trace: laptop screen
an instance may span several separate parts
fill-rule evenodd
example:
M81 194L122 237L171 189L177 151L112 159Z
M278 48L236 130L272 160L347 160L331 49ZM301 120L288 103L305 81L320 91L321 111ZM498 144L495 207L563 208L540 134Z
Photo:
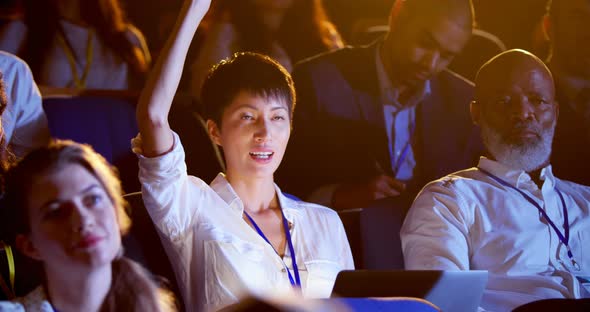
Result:
M421 298L429 301L444 311L476 311L480 303L488 278L488 271L409 271L405 270L385 271L373 271L358 270L354 271L343 271L338 274L331 297L410 297Z

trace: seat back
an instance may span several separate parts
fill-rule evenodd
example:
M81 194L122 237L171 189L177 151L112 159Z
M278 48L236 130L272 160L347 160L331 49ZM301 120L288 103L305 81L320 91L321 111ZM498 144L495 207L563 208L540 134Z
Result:
M363 244L361 231L361 215L364 210L360 208L358 209L352 209L340 211L339 210L338 214L343 224L351 250L354 262L355 268L358 269L365 269Z
M137 159L130 149L130 140L137 135L138 131L135 115L135 100L131 98L119 98L112 96L82 96L63 96L47 97L43 99L43 107L47 116L49 128L53 138L68 139L81 143L89 144L110 163L118 168L124 190L128 192L139 190L139 183L137 177Z
M542 300L531 302L520 306L513 310L513 312L554 311L582 312L590 311L590 299L545 299Z
M179 136L184 148L188 174L196 176L209 184L219 172L224 171L224 164L220 149L215 146L210 139L206 129L206 124L204 118L195 110L191 97L182 94L176 96L169 115L169 122L171 127Z
M449 69L466 78L469 80L474 81L477 73L482 65L486 63L490 59L500 53L506 51L506 47L500 39L494 35L481 29L474 29L471 37L468 42L459 55L457 55L449 66Z
M89 144L110 163L118 168L123 187L126 192L134 192L140 190L140 185L138 179L138 165L137 158L131 150L130 140L138 134L138 128L135 115L137 95L121 92L107 92L94 95L52 96L43 99L43 106L47 116L51 135L56 138L63 139L69 139L77 142ZM192 99L186 95L180 94L175 97L169 116L169 122L172 129L178 133L185 149L185 158L189 173L209 182L223 169L223 161L219 151L212 143L207 133L204 120L193 110Z
M424 312L437 312L441 310L433 304L426 300L417 298L342 298L332 299L330 300L341 302L352 311L401 311Z
M406 214L414 198L414 194L407 193L396 197L391 197L375 201L365 208L345 210L338 213L343 223L352 252L356 269L381 270L385 270L404 269L404 262L401 244L400 231Z
M364 209L360 216L361 238L363 249L363 260L365 269L378 270L404 269L404 262L401 244L400 232L405 216L413 201L415 193L406 193L396 197L391 197L375 201L368 207Z
M160 237L144 205L141 192L134 192L124 196L125 200L129 203L129 209L128 214L132 220L132 224L130 229L123 239L123 244L126 256L139 263L154 275L163 278L164 285L174 293L178 306L182 302L179 289L172 266L161 242Z

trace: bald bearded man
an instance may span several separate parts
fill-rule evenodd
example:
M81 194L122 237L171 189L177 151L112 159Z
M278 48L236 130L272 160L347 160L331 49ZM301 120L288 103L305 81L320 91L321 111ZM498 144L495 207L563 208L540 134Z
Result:
M474 123L480 126L483 140L488 152L487 156L481 158L477 167L460 171L428 184L417 197L408 215L401 232L406 269L471 270L489 270L490 277L481 305L485 310L508 311L522 304L546 298L588 298L587 282L590 275L590 254L583 247L590 239L590 188L559 179L553 175L550 163L551 145L559 110L555 98L555 90L552 75L543 62L533 55L523 50L511 50L497 56L481 67L476 80L476 96L471 105L471 113Z

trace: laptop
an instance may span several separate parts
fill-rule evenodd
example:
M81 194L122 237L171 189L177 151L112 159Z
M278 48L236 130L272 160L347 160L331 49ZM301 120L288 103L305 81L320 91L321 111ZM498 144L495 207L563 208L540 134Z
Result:
M354 271L341 271L337 276L332 293L332 297L344 297L348 298L409 297L422 298L434 304L443 311L470 312L477 311L488 279L488 271L413 271L403 270L381 271L356 270Z

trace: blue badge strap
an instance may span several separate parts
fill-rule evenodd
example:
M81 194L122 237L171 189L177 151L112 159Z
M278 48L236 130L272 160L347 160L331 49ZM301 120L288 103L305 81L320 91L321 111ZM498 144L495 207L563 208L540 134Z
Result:
M284 262L283 263L284 267L288 274L289 279L292 286L297 287L301 286L300 278L294 250L290 233L287 221L281 209L282 219L286 237L287 242L291 255L293 267L295 277L294 279L290 270ZM244 213L256 230L259 235L272 247L275 252L280 257L279 253L274 248L271 243L257 224L249 215L244 209Z
M569 225L567 208L565 202L564 198L561 192L555 187L555 190L558 194L560 198L563 210L564 216L564 229L565 235L561 233L561 232L550 218L544 209L533 199L528 195L521 190L515 187L504 180L483 169L478 167L478 170L487 175L494 180L503 185L511 188L515 190L528 201L537 208L542 215L556 233L561 242L564 244L567 250L568 257L569 257L572 263L577 270L580 268L578 264L574 259L573 254L569 246Z
M408 140L404 146L402 153L395 163L393 170L394 175L398 175L397 174L401 166L408 154L411 146L411 144L415 130L416 124L415 120L411 123L410 134Z
M281 211L282 219L286 237L290 252L292 260L292 262L295 278L295 284L297 287L301 287L301 282L297 263L296 258L294 247L292 242L292 238L290 233L289 226L288 222L282 210Z

